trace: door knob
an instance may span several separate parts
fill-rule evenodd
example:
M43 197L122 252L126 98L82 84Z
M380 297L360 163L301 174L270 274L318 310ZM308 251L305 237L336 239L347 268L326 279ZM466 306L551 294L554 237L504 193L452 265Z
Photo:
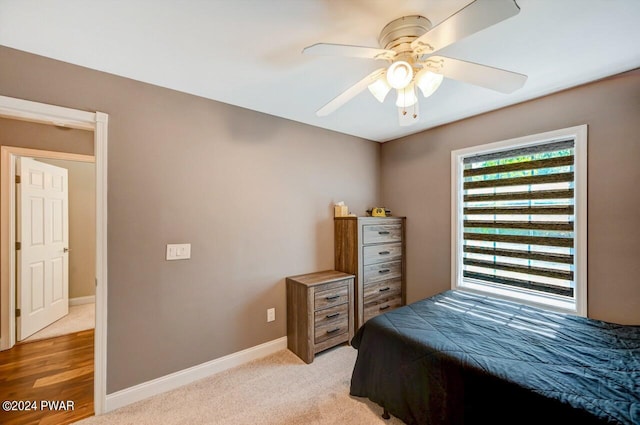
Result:
M70 252L72 250L66 247L64 247L63 250L64 253Z

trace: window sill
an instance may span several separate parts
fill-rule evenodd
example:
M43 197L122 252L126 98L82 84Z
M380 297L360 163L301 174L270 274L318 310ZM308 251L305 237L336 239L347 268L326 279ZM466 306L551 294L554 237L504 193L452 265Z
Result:
M575 300L567 300L558 298L551 295L535 294L515 288L514 289L501 287L482 282L465 279L457 285L456 289L465 290L476 293L517 302L561 313L578 314Z

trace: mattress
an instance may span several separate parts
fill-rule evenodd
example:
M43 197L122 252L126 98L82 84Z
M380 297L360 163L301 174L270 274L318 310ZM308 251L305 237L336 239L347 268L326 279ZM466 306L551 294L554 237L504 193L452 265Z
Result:
M461 291L448 291L371 319L359 329L351 343L359 351L352 376L350 395L369 398L408 424L473 424L477 423L532 424L572 423L589 424L640 424L640 326L626 326L570 315L556 313L525 305Z

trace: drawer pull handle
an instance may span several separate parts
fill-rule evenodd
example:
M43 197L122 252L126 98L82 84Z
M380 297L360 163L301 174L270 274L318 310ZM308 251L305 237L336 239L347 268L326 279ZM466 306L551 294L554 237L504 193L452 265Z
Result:
M382 311L387 309L391 306L387 305L386 305L384 306L379 308L380 311Z
M382 288L378 291L381 292L385 292L390 290L390 287L384 287L386 288Z
M339 326L338 328L337 328L330 330L327 331L327 334L331 334L336 332L340 330Z
M378 271L381 274L388 273L392 270L388 269L382 269Z
M338 317L341 314L338 312L335 313L327 315L326 316L327 319Z
M378 234L381 235L387 235L391 232L387 231L379 231Z
M390 254L390 251L383 251L379 252L379 255L386 255Z
M340 298L340 295L338 294L334 295L328 296L326 298L327 301L332 301L337 299Z

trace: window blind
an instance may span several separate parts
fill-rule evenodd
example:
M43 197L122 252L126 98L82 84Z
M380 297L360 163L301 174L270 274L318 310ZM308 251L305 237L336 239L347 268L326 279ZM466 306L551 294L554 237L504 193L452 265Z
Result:
M478 282L573 298L575 286L574 275L574 139L467 157L463 161L463 279Z

